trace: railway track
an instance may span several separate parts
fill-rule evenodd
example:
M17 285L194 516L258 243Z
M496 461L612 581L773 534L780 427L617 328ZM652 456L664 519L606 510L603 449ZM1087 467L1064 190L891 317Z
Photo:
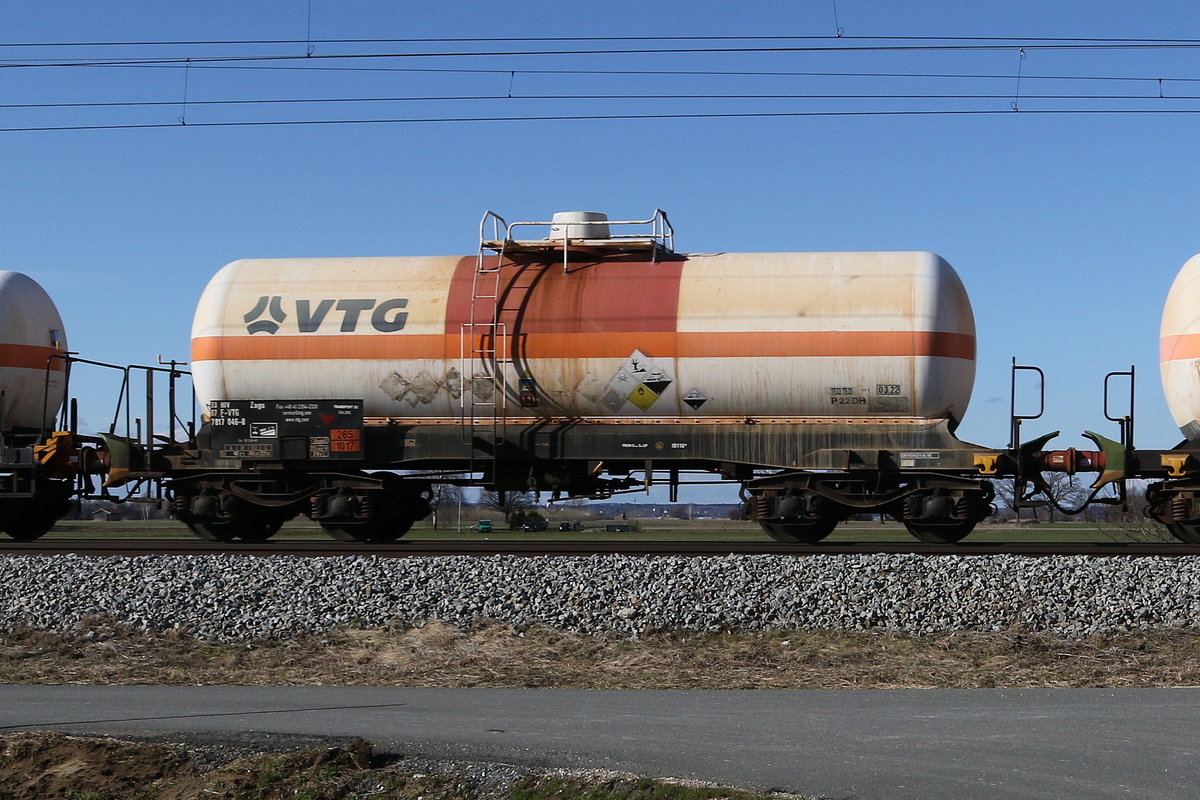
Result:
M583 556L599 554L636 556L667 555L713 556L736 554L775 555L888 554L946 555L967 556L1010 554L1033 556L1200 556L1200 546L1181 543L967 542L951 545L928 544L915 541L821 543L817 545L800 545L766 541L631 541L587 540L453 541L412 539L392 544L374 545L323 540L275 540L259 543L218 543L187 539L83 539L46 537L32 542L0 541L0 555L55 555L70 554L95 556L180 555L212 555L221 554L255 556L281 555L307 557L359 556L404 557L455 555L477 556L502 555L536 556L555 555Z

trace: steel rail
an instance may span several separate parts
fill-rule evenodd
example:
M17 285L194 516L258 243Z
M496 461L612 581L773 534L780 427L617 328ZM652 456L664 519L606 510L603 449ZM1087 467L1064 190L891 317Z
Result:
M332 540L275 540L259 543L218 543L187 539L82 539L48 537L30 542L0 541L0 555L55 555L70 554L90 556L181 555L219 555L329 557L366 556L374 557L467 556L515 555L522 556L585 556L594 555L663 556L784 555L911 554L931 556L982 556L986 555L1175 557L1200 556L1200 545L1177 543L1102 542L965 542L951 545L910 542L836 542L808 545L753 541L648 541L576 540L450 541L412 539L390 544L345 543Z

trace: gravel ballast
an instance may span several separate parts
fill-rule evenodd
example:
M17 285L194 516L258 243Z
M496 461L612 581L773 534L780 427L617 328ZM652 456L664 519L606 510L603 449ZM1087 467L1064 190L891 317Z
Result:
M65 633L87 628L95 620L114 620L135 630L181 633L203 639L237 641L324 633L339 626L370 628L418 625L435 619L464 628L489 620L521 627L539 625L580 634L614 633L636 636L648 631L875 630L913 634L1011 630L1078 638L1099 634L1200 627L1200 559L994 556L930 557L913 555L827 556L630 557L605 555L588 557L528 557L328 558L209 556L86 557L78 556L0 556L0 631L25 628Z

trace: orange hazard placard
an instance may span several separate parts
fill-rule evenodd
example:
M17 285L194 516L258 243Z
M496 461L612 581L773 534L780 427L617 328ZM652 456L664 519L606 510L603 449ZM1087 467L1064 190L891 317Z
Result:
M331 452L356 452L360 450L360 445L358 441L340 441L336 440L331 442Z
M356 442L360 440L361 435L361 431L357 429L335 429L330 431L331 439L335 442L347 442L352 441Z

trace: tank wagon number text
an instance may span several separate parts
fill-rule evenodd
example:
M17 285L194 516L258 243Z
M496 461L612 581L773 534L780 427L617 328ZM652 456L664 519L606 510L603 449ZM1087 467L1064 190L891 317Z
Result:
M829 391L832 405L860 405L866 403L866 398L856 393L853 387L830 387Z
M855 387L846 387L829 387L831 405L868 405L867 395L871 392L868 387L856 392ZM891 397L898 397L902 395L902 388L900 384L875 384L874 396Z

